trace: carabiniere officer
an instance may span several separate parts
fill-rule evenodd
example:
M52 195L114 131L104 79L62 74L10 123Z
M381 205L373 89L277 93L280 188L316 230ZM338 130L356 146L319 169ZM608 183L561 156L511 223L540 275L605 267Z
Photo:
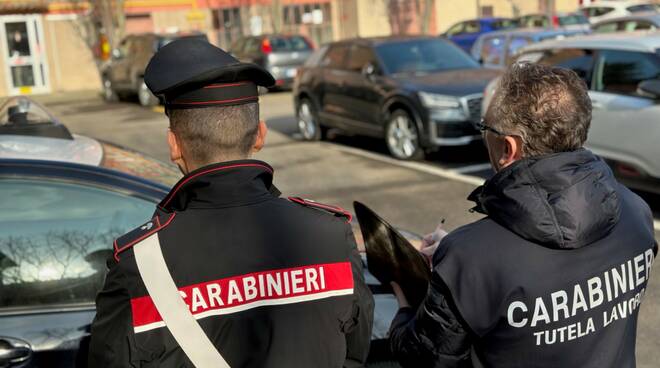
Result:
M116 240L104 288L97 297L97 314L92 326L89 365L95 367L333 367L364 365L368 353L373 315L373 298L365 284L361 262L350 224L350 214L341 208L296 198L283 199L273 184L273 168L266 163L249 158L264 146L267 127L259 118L258 87L274 85L273 77L259 66L239 62L224 51L206 42L186 39L171 42L155 54L145 71L145 82L152 92L163 100L170 123L168 142L171 159L185 175L157 207L155 216L148 222Z

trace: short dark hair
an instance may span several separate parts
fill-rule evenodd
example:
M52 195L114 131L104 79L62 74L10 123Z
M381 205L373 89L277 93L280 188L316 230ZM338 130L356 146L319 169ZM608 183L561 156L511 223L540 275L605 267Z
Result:
M592 115L592 105L585 82L572 70L533 63L524 62L513 64L502 77L486 115L487 123L507 134L518 135L523 139L522 153L524 157L538 156L558 152L574 151L582 147L587 138Z
M169 110L170 128L181 142L183 151L194 161L199 164L208 164L229 159L246 158L249 154L255 142L259 123L259 111L257 102L241 105L184 109L175 109Z

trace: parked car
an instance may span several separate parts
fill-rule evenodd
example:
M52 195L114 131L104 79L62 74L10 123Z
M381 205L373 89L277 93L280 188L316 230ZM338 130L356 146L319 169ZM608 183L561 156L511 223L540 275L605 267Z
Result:
M623 17L615 18L597 23L598 24L593 25L593 31L597 33L626 32L631 32L644 30L645 31L655 31L660 29L660 13L656 12L649 12L647 13L641 13Z
M522 28L557 28L574 30L587 31L590 29L590 24L588 19L582 13L557 13L553 15L543 14L530 14L513 19L517 27Z
M565 29L557 29L527 28L493 32L480 36L474 45L471 51L471 56L485 67L502 69L509 65L515 58L519 50L525 46L547 40L557 39L579 35L584 35L591 31L578 29L571 30Z
M477 19L462 21L453 25L442 35L453 42L467 52L469 52L473 44L481 34L517 27L512 19L506 18L480 18Z
M276 80L276 87L283 89L290 89L299 67L304 63L314 50L313 44L306 37L299 35L263 35L242 38L235 42L230 48L230 53L241 61L258 64L270 72Z
M657 141L660 134L660 33L619 33L575 37L563 40L545 42L525 48L517 60L536 62L568 68L576 72L587 84L593 107L592 121L586 146L607 161L620 181L635 189L656 193L660 193L660 147ZM497 83L497 78L488 85L484 102L484 110L492 97Z
M294 84L294 99L300 132L304 139L315 140L323 138L326 130L331 127L350 133L383 138L390 152L394 157L405 160L422 158L425 152L449 145L465 145L482 138L475 125L479 122L483 87L500 72L483 68L467 54L447 40L430 37L388 37L386 38L360 39L336 42L322 48L301 68Z
M155 208L181 176L175 167L122 147L71 133L41 105L25 97L9 99L0 109L0 191L3 195L0 205L0 367L33 368L45 367L58 368L87 367L87 353L91 323L95 314L95 296L102 286L106 270L106 260L113 255L113 239L150 219ZM376 308L370 360L377 367L392 366L386 331L399 306L387 285L383 286L365 270L367 282L375 296ZM420 237L410 233L404 233L411 241L420 241Z
M162 47L175 40L185 38L193 38L208 41L207 35L200 33L158 34L147 33L130 35L123 39L118 47L112 51L112 58L102 69L103 97L109 101L115 101L133 95L137 95L139 103L146 107L153 106L159 103L158 98L153 95L144 82L143 78L145 69L152 56Z
M592 2L588 5L580 7L580 11L588 18L591 24L594 24L602 21L638 13L654 11L657 11L656 5L651 2L627 1L629 0L619 1L614 1L603 0Z

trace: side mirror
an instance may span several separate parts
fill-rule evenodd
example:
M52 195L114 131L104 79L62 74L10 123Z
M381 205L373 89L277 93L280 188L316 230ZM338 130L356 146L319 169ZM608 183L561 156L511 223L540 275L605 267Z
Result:
M649 97L660 101L660 79L655 79L653 80L648 80L640 82L638 85L637 91L640 95Z
M364 76L370 79L374 77L377 73L376 68L373 63L367 63L362 69L362 71L361 71Z
M124 56L123 55L120 49L116 48L115 47L112 51L112 58L115 59L120 59Z

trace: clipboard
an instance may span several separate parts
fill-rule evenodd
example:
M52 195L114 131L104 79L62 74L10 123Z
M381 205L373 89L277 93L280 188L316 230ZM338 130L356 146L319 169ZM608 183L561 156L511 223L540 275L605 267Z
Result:
M354 209L364 240L368 270L381 284L389 286L390 282L394 281L400 285L408 301L413 308L417 308L423 301L426 295L431 275L431 271L428 262L410 243L404 236L367 206L355 200Z

